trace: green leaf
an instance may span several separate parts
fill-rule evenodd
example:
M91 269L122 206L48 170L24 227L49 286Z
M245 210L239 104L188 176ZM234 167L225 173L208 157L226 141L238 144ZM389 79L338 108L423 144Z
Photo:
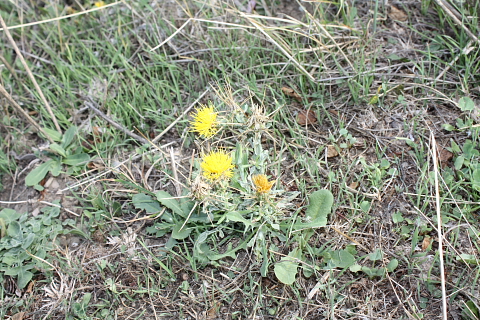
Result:
M352 272L357 272L361 270L362 270L362 266L357 264L355 264L351 266L350 265L349 270Z
M442 124L442 128L447 131L451 132L451 131L455 130L455 127L449 124Z
M368 213L369 209L370 209L371 203L368 201L363 201L360 203L360 207L361 209L364 213Z
M4 221L6 224L7 225L13 221L17 220L21 215L16 212L15 210L6 208L0 211L0 218L4 219Z
M65 149L69 146L75 136L77 132L77 128L75 126L71 126L67 131L65 131L61 140L61 146Z
M77 166L82 165L90 161L90 157L88 154L84 153L79 153L77 154L69 155L62 159L62 163L72 166Z
M53 162L51 164L50 171L51 175L55 177L59 175L60 174L62 169L62 165L59 161L55 160L53 160Z
M45 178L46 175L49 171L54 160L49 160L31 171L25 178L25 182L27 186L33 186L38 184L41 180Z
M385 272L385 268L371 268L363 266L362 269L362 271L370 277L383 276Z
M383 257L383 253L381 249L376 249L376 250L368 255L368 258L372 261L377 261L382 259Z
M388 272L392 272L397 268L399 263L397 259L392 259L388 264L386 267L386 268Z
M297 249L295 249L290 252L288 256L282 258L280 262L276 263L274 268L274 272L279 281L283 283L288 285L292 285L295 281L296 275L298 271L298 263L295 259L298 254Z
M137 194L132 197L132 201L135 208L140 210L144 210L148 213L156 213L161 211L161 210L159 202L155 200L150 196L143 193L138 193L140 194Z
M327 222L327 217L331 210L333 203L333 195L329 190L323 189L315 192L311 194L309 198L310 202L308 209L306 211L306 217L313 221L321 221L319 220L325 221L325 226Z
M164 191L157 191L156 194L157 200L163 205L182 217L185 218L187 217L188 213L189 212L185 213L184 212L176 199L174 198L168 193Z
M329 190L323 189L315 192L311 194L309 198L310 202L309 206L306 211L305 216L309 221L305 223L297 223L293 226L296 230L306 228L316 228L324 226L327 224L327 218L333 204L333 195Z
M33 233L29 233L23 241L22 248L24 249L28 249L35 239L35 234Z
M454 164L455 169L460 170L462 167L464 163L465 159L465 157L461 156L459 156L455 159Z
M192 228L188 228L185 223L185 225L184 226L184 221L179 221L174 225L171 237L177 240L181 240L187 238L190 234L192 230ZM183 225L183 229L182 227Z
M326 260L327 265L325 266L329 269L338 268L346 268L352 266L355 262L355 257L347 250L337 250L329 253L331 254L329 256Z
M471 98L467 97L462 97L461 99L460 97L458 104L459 108L463 111L473 111L475 107L474 101Z
M401 212L399 211L397 212L393 214L392 213L392 218L394 223L400 223L404 221L404 219Z
M62 134L57 131L58 130L54 130L45 127L43 129L47 134L53 141L60 142L62 138Z
M22 289L26 287L27 285L31 280L33 276L33 273L29 271L25 270L22 269L18 274L17 277L17 285L19 289Z
M60 145L56 143L52 143L49 148L53 151L59 155L63 157L65 157L67 156L66 152Z
M16 221L13 221L9 223L7 230L7 235L13 238L18 238L22 236L22 233L20 224Z
M477 190L480 190L480 169L475 169L472 174L471 178L473 187Z
M462 260L470 264L480 265L480 260L476 258L476 256L475 255L467 254L460 254L460 256L457 256L456 259L457 260L459 261Z
M246 225L245 226L249 227L253 227L255 224L248 220L243 217L240 212L236 211L226 212L226 219L233 222L241 222Z

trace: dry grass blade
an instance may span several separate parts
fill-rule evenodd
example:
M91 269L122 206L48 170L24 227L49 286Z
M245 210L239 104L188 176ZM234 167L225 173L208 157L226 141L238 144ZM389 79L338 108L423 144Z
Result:
M0 92L10 103L19 113L41 133L52 143L54 142L50 137L33 118L30 117L28 113L21 108L5 89L0 83Z
M101 7L98 7L87 10L84 11L71 14L50 19L23 24L12 26L2 26L2 28L0 28L0 31L6 30L10 30L20 28L28 27L46 23L53 22L78 16L90 13L96 11L105 9L119 4L123 2L121 1L117 1L117 2L109 4L107 4Z
M94 103L91 99L90 103L89 101L85 101L85 105L113 126L127 135L142 143L147 144L148 140L130 131L116 122L106 115L96 107L95 108Z
M447 304L446 297L447 299L446 290L445 282L446 284L445 276L443 250L443 245L442 222L440 204L439 183L438 176L439 176L437 160L437 154L436 141L433 133L431 133L432 151L433 154L432 157L434 168L434 177L435 185L437 222L438 242L438 249L440 264L441 286L442 291L443 319L447 320Z
M53 112L41 89L26 62L21 52L16 44L7 27L2 17L0 15L0 23L4 29L6 35L9 41L13 47L17 55L21 61L28 75L35 87L50 116L58 132L62 133L61 129Z
M463 28L470 38L479 44L480 44L480 39L471 32L460 19L456 16L454 12L448 8L445 4L443 0L434 0L459 26Z
M300 70L312 81L316 81L314 77L291 55L285 48L281 45L265 30L266 28L257 21L253 19L248 15L241 13L240 14L241 16L246 19L258 30L267 37L269 41L275 45L289 60L293 62L296 67Z

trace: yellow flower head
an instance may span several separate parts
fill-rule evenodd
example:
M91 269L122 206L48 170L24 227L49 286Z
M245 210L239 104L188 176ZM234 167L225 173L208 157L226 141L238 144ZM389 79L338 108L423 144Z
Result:
M194 119L191 123L192 127L192 131L197 132L201 136L205 138L209 138L213 136L218 130L217 125L218 125L217 118L218 113L214 111L214 107L210 102L208 106L203 105L199 108L196 109L196 114L194 115Z
M202 159L201 167L203 171L203 176L207 179L211 181L215 181L221 179L227 179L233 177L233 168L234 168L232 156L224 151L213 151L208 154L204 155Z
M99 8L105 6L105 2L103 1L96 1L94 4L94 6Z
M252 180L256 188L256 191L259 193L265 194L269 192L275 182L275 180L271 181L268 181L268 179L266 175L262 174L252 175Z

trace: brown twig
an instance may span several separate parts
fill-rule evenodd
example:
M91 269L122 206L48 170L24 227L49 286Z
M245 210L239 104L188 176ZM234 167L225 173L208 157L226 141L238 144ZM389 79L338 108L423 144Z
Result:
M456 16L454 12L447 7L443 0L435 0L438 5L454 20L456 24L463 28L470 38L479 44L480 44L480 39L471 32L460 19Z
M53 112L40 87L36 81L21 52L15 42L8 29L6 24L0 15L0 22L9 41L13 47L16 53L23 65L28 75L35 87L48 112L49 113L56 128L59 133L62 133L61 129Z
M144 144L150 143L146 139L130 131L126 128L114 121L109 117L97 108L97 107L93 105L97 103L91 100L89 101L84 101L85 105L95 112L95 113L101 117L117 129L121 131L132 138Z
M16 103L16 102L0 83L0 92L10 103L19 113L25 117L28 122L29 122L52 143L54 142L51 137L47 134L39 124L34 120L29 115L25 110L23 110L21 106Z

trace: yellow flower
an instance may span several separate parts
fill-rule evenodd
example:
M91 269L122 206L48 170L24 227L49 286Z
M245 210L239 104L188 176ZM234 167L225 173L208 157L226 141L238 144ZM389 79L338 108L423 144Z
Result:
M221 179L227 179L233 177L233 170L234 166L231 161L233 161L232 156L224 151L213 151L208 154L203 156L202 160L201 167L203 171L203 176L209 180L214 181Z
M255 186L258 193L263 193L265 194L269 192L275 182L275 180L271 181L268 181L268 179L266 175L262 174L252 175L252 180Z
M94 6L99 8L105 6L105 2L103 1L96 1L94 4Z
M218 130L217 125L218 124L217 119L217 113L214 109L214 106L210 103L208 106L202 105L201 108L196 109L196 114L194 115L194 119L191 124L193 128L192 127L192 131L197 132L201 136L205 138L209 138L213 136Z

